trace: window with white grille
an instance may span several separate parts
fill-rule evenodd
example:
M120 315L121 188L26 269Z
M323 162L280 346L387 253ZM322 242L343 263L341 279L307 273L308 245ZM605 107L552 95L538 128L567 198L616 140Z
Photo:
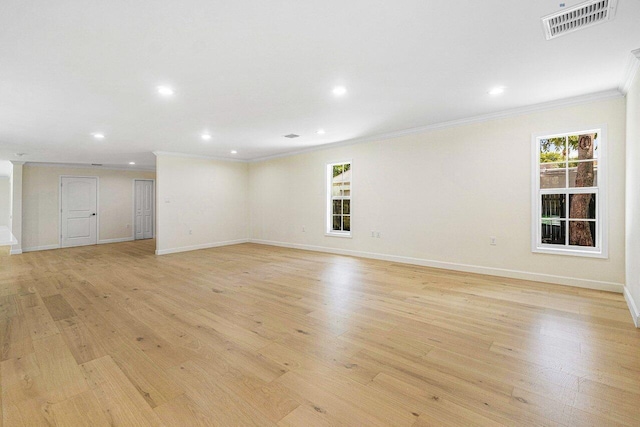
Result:
M567 133L540 135L533 137L534 153L533 178L532 251L537 252L602 257L607 257L606 214L606 195L604 189L606 166L605 160L606 136L606 128L601 126L596 128Z
M333 235L347 237L351 237L351 208L352 186L352 173L351 162L342 162L340 163L332 163L327 165L327 227L326 231L328 235Z

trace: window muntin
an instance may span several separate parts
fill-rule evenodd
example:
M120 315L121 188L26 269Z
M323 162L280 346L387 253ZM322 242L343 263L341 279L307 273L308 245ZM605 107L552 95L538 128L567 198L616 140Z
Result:
M351 197L352 175L351 162L341 162L327 165L327 186L328 190L327 213L327 233L331 235L351 236Z
M603 171L603 150L606 132L604 127L577 132L535 137L534 211L532 237L533 241L532 248L534 252L562 253L575 255L596 256L606 256L606 240L603 231L604 201L601 184Z

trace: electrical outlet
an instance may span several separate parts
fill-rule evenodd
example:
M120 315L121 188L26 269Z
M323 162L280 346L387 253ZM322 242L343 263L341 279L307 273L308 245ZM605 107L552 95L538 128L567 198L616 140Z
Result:
M376 238L380 238L381 237L381 233L379 232L376 233Z
M302 226L302 232L306 232L305 226Z
M371 231L371 237L374 238L375 236L375 231Z
M496 237L492 236L491 238L490 236L490 245L495 245L493 246L497 245L497 241Z
M191 228L189 231L189 235L192 235L192 231Z

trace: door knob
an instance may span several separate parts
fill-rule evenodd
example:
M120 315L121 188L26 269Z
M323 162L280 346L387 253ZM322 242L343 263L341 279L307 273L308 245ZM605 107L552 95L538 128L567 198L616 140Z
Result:
M96 213L92 213L91 216L96 216Z

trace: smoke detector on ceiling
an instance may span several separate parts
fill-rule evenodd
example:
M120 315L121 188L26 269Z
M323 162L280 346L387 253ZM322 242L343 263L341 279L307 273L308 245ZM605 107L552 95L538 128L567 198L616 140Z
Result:
M569 33L601 23L612 20L615 15L617 0L590 0L546 16L542 18L546 39L549 40Z
M287 134L289 135L285 135L284 137L292 139L292 138L296 138L300 136L296 134Z

